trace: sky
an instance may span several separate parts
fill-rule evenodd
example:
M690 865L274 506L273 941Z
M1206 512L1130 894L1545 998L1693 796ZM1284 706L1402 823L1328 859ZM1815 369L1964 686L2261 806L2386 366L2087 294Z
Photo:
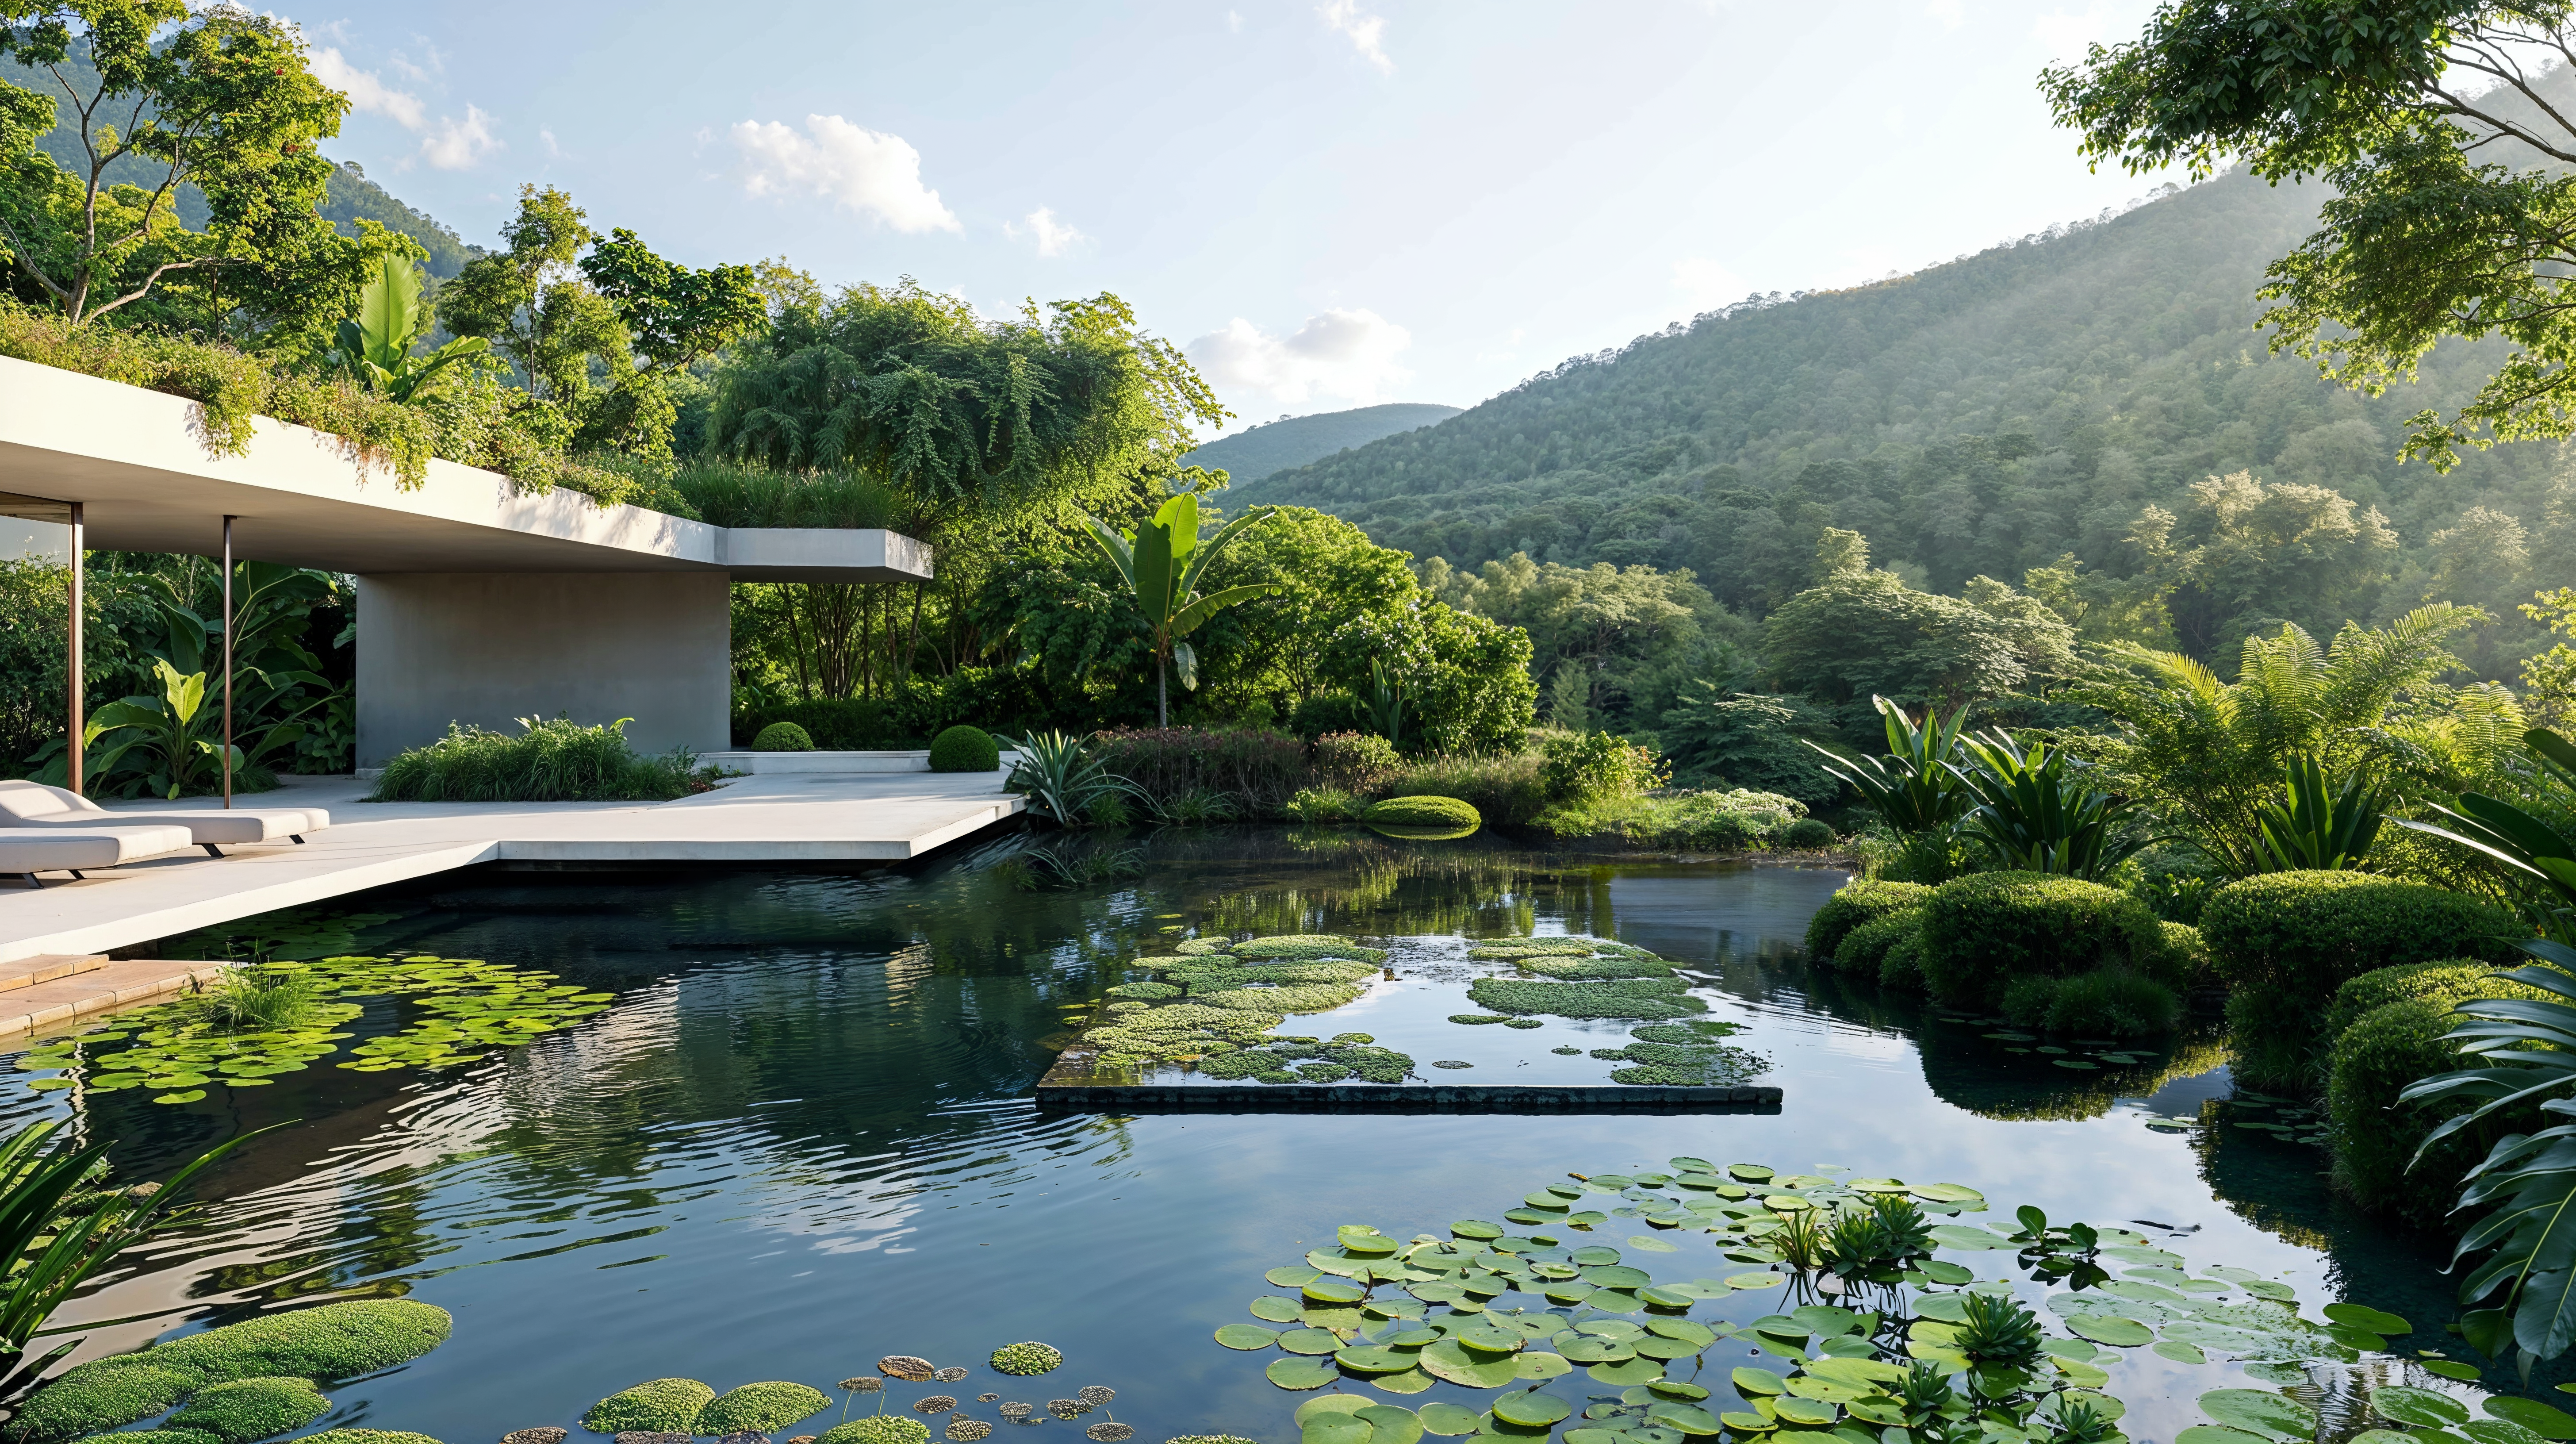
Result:
M912 277L998 316L1051 300L1116 292L1153 332L1182 344L1241 425L1392 400L1471 405L1536 373L1754 293L1838 287L1916 269L2142 197L2160 178L2089 171L2036 92L2041 66L2137 33L2152 0L1921 0L1785 5L1719 0L1211 0L1207 3L693 3L452 0L444 5L285 10L303 26L318 74L351 95L356 110L326 151L486 246L528 182L566 188L597 228L629 227L665 256L694 266L782 256L831 285Z

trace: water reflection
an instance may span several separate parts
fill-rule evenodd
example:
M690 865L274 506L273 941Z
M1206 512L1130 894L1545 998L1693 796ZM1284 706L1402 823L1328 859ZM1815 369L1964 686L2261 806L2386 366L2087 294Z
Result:
M80 1302L94 1354L287 1299L405 1292L456 1312L456 1339L411 1367L339 1392L330 1424L409 1429L456 1441L563 1423L600 1395L656 1375L830 1382L891 1351L978 1362L999 1342L1041 1338L1068 1349L1075 1379L1119 1388L1119 1417L1150 1437L1224 1431L1287 1439L1287 1408L1250 1361L1207 1342L1262 1287L1258 1273L1353 1221L1407 1234L1490 1213L1571 1167L1638 1169L1678 1153L1972 1184L2063 1218L2150 1219L2194 1230L2192 1253L2288 1279L2310 1300L2345 1292L2431 1325L2449 1317L2436 1244L2373 1226L2333 1198L2319 1151L2228 1125L2213 1040L2195 1035L2131 1064L2072 1070L1980 1036L1995 1029L1809 971L1797 954L1807 915L1844 877L1828 870L1563 858L1491 838L1421 844L1356 830L1204 830L1098 843L1144 850L1142 875L1031 891L1004 843L917 869L860 875L476 875L367 896L364 944L542 967L620 998L610 1012L480 1067L438 1077L319 1068L175 1109L116 1092L79 1103L128 1176L149 1177L233 1131L295 1118L216 1175L217 1221L163 1241L140 1267ZM1687 962L1713 1017L1741 1021L1787 1096L1777 1117L1039 1117L1025 1099L1066 1030L1138 957L1191 930L1492 936L1544 931L1601 932ZM2126 1425L2132 1438L2165 1437L2192 1418L2147 1402ZM2114 1388L2144 1399L2167 1366L2143 1356ZM2144 1127L2158 1110L2222 1124L2168 1137ZM16 1094L6 1106L20 1118L70 1107L62 1095Z

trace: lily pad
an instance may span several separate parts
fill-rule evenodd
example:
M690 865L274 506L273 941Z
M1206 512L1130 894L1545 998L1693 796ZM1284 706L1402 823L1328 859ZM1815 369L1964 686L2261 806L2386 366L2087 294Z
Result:
M1398 1372L1416 1367L1419 1351L1368 1345L1341 1348L1334 1355L1337 1362L1355 1372L1371 1374Z
M1661 1362L1641 1357L1621 1362L1597 1364L1588 1367L1587 1374L1598 1382L1621 1385L1644 1385L1662 1376L1665 1367Z
M1303 1391L1321 1388L1340 1377L1338 1369L1328 1360L1306 1357L1285 1357L1273 1361L1266 1368L1265 1375L1275 1386L1292 1391Z
M1369 1422L1347 1413L1328 1412L1318 1414L1301 1429L1300 1444L1370 1444L1373 1428Z
M2097 1315L2079 1315L2067 1319L2067 1327L2077 1335L2094 1341L2119 1347L2138 1347L2151 1343L2155 1336L2153 1331L2143 1324L2131 1319Z
M1493 1240L1503 1236L1504 1231L1499 1225L1477 1220L1466 1220L1453 1223L1450 1227L1453 1236L1475 1240Z
M2465 1423L2471 1416L2469 1408L2451 1396L2432 1390L2390 1384L2373 1390L2369 1399L2373 1410L2381 1416L2399 1423L2434 1428L2449 1428Z
M1367 1380L1371 1387L1390 1393L1409 1395L1427 1391L1437 1382L1432 1376L1415 1367L1395 1373L1374 1375Z
M1424 1405L1416 1414L1426 1432L1444 1436L1460 1436L1475 1432L1481 1421L1478 1413L1444 1401Z
M2543 1403L2515 1396L2491 1396L2483 1401L2482 1407L2490 1414L2551 1440L2576 1440L2576 1417Z
M1254 1325L1237 1323L1223 1326L1215 1331L1215 1341L1227 1348L1246 1351L1266 1349L1278 1342L1279 1332Z
M2207 1363L2207 1357L2203 1350L2193 1344L2177 1340L2158 1340L2152 1347L2152 1351L2159 1356L2176 1362L2195 1365Z
M1249 1310L1255 1317L1274 1323L1291 1323L1299 1320L1303 1311L1303 1305L1298 1301L1275 1295L1266 1295L1257 1298L1250 1303Z
M1542 1381L1565 1376L1573 1371L1573 1363L1560 1354L1528 1349L1517 1355L1516 1378L1527 1381Z
M2318 1422L2315 1412L2307 1406L2278 1393L2245 1389L2218 1389L2201 1394L2198 1401L2202 1410L2223 1427L2286 1441L2304 1441L2312 1438Z
M1322 1271L1308 1267L1291 1265L1273 1268L1265 1272L1263 1276L1267 1282L1279 1287L1300 1287L1322 1276Z
M1282 1332L1277 1339L1278 1346L1291 1354L1312 1355L1330 1355L1341 1347L1340 1338L1329 1329L1308 1327Z
M2326 1305L2321 1311L2324 1317L2332 1323L2348 1325L2382 1335L2404 1335L2413 1331L2410 1323L2402 1317L2360 1304L2343 1302Z
M1413 1411L1390 1405L1372 1404L1354 1412L1354 1417L1367 1421L1372 1427L1371 1444L1415 1444L1425 1432L1422 1423Z
M1421 1350L1420 1367L1436 1378L1474 1388L1485 1389L1499 1388L1517 1379L1517 1362L1515 1356L1472 1353L1454 1339L1444 1339Z
M1534 1391L1506 1394L1494 1401L1492 1412L1497 1419L1507 1423L1533 1428L1551 1426L1572 1414L1572 1405L1564 1399L1552 1394Z
M1748 1272L1727 1277L1724 1281L1730 1289L1746 1291L1769 1289L1785 1282L1783 1276L1767 1272Z

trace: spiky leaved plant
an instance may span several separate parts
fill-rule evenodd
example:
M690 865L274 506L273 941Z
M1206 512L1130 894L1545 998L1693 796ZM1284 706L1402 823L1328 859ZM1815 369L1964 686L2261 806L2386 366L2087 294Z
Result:
M1994 1365L2015 1369L2025 1368L2037 1362L2042 1352L2042 1330L2034 1314L2013 1299L1979 1293L1964 1294L1964 1318L1954 1329L1954 1347L1974 1365Z

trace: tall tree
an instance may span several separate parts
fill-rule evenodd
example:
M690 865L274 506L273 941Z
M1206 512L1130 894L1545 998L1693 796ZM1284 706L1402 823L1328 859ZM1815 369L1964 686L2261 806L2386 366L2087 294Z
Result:
M336 135L350 101L313 76L291 23L222 3L193 11L184 0L0 0L0 53L51 79L43 90L0 81L0 241L14 291L80 325L132 308L230 340L303 354L326 348L378 255L416 253L417 245L367 221L349 238L314 213L335 167L316 150L317 139ZM59 123L77 132L79 162L67 170L36 146ZM201 190L211 213L205 231L190 231L180 221L176 201L183 185ZM118 181L140 174L150 185Z
M2044 70L2040 81L2060 123L2081 131L2080 153L2144 173L2180 163L2199 178L2239 160L2270 182L2321 176L2331 187L2319 231L2271 265L2262 295L2274 344L2317 358L2325 375L2375 396L2393 379L2414 380L2417 364L2441 336L2502 337L2514 348L2474 397L2448 418L2430 409L2415 415L2403 453L2447 469L2463 446L2576 434L2576 329L2561 292L2576 253L2576 115L2563 79L2576 34L2568 0L2172 0L2132 43L2090 47L2083 63Z

